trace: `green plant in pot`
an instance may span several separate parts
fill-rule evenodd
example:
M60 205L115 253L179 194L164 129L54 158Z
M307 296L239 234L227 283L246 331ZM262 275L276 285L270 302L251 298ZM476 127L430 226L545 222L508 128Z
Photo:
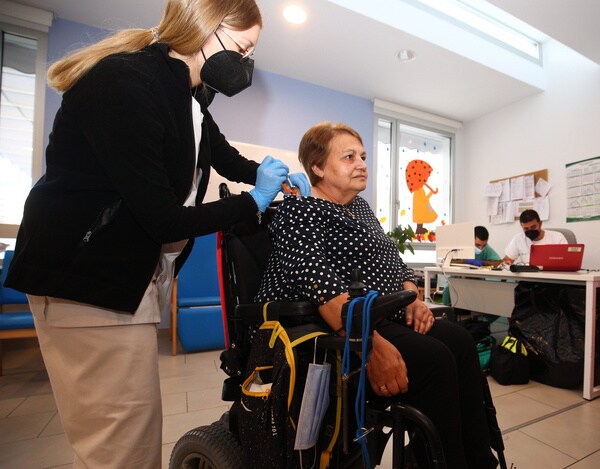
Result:
M388 234L394 241L400 253L404 254L407 249L414 255L414 247L410 244L413 239L415 239L416 235L411 226L402 227L402 225L399 225L390 232Z

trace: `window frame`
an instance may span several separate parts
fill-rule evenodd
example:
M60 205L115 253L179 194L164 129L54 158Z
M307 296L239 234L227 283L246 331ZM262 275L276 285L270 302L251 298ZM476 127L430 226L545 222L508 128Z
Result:
M375 211L379 205L376 187L378 179L378 129L380 119L392 122L392 129L390 138L391 156L391 169L393 176L391 180L391 190L393 194L390 210L390 226L394 227L398 225L397 219L399 194L398 163L398 154L399 128L401 124L435 133L450 139L449 152L449 204L448 219L450 223L454 223L455 192L454 188L456 161L456 130L462 127L462 123L443 118L389 103L378 102L376 99L374 117L374 137L373 148L374 162L372 166L374 183L372 193ZM410 243L415 251L435 251L436 242L416 242ZM411 268L421 268L434 263L409 262ZM386 107L397 107L405 112L399 113L389 109L382 109L381 103ZM410 115L407 111L414 112L415 116Z
M15 20L14 24L11 19L4 15L0 15L0 32L12 34L31 38L36 40L37 46L36 54L34 114L33 125L32 172L32 185L36 183L43 173L44 137L46 85L46 74L48 46L48 28L41 25L38 27L32 23L29 27L24 25L27 22ZM20 224L12 224L0 223L0 238L16 238Z

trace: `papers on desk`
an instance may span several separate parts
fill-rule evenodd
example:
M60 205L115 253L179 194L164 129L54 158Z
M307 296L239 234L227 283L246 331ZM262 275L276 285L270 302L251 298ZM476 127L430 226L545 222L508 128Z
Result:
M447 267L442 270L450 270L454 267L454 268L467 269L479 269L482 267L470 264L451 263L449 268Z

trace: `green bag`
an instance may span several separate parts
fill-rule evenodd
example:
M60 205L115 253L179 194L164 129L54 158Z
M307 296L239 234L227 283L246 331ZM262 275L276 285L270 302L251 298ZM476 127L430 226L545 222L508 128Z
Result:
M485 372L489 370L490 366L490 362L491 354L492 349L496 343L495 337L491 336L487 336L477 342L476 346L479 357L479 361L481 370Z

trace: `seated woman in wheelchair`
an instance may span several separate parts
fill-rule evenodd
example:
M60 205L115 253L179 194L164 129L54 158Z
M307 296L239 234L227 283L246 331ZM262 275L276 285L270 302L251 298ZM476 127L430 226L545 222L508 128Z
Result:
M401 259L394 243L384 232L367 202L358 195L367 185L366 155L360 135L347 125L324 122L307 130L299 146L299 158L312 184L311 197L288 197L280 207L270 227L273 243L273 250L257 297L257 301L294 300L309 300L318 305L320 314L332 330L344 334L341 315L342 306L349 299L346 290L353 269L361 269L363 276L362 281L371 289L384 294L406 289L417 289L414 277ZM417 408L430 417L440 434L448 468L497 468L497 462L490 448L490 437L483 404L483 392L478 357L472 338L464 328L447 321L436 321L430 309L419 299L376 327L367 374L374 399L392 399L401 394L404 402Z

